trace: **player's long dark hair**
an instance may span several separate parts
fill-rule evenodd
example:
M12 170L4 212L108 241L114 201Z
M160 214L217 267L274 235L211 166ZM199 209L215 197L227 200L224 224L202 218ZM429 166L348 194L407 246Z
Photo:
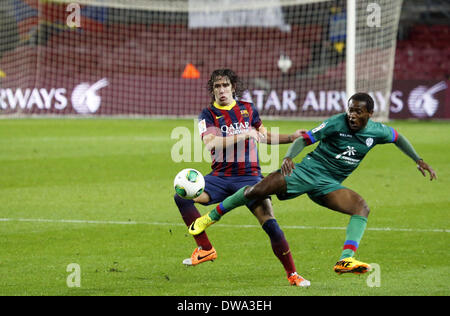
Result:
M212 72L212 73L209 80L208 79L207 88L209 93L210 93L212 100L213 103L215 99L214 94L214 82L220 77L228 77L235 91L233 95L234 99L240 98L245 89L244 85L241 79L230 69L217 69Z

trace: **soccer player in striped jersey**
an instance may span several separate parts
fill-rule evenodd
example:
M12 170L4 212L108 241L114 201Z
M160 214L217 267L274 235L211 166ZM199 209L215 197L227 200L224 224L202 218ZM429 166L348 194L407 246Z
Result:
M254 185L259 182L262 178L257 149L257 142L262 141L272 144L283 144L290 143L301 136L304 130L299 130L290 135L281 134L277 135L271 134L263 125L256 108L251 103L240 101L236 99L242 91L242 83L233 71L226 69L218 69L213 72L208 83L208 89L212 99L210 106L204 108L199 116L199 132L206 147L210 150L212 158L211 173L205 176L205 190L201 195L193 200L183 199L175 194L175 200L184 221L188 227L201 216L194 203L206 205L218 203L244 187ZM300 276L297 272L288 243L274 216L270 198L264 197L257 201L249 201L245 204L255 216L269 237L273 251L284 267L290 284L303 287L309 286L309 282ZM217 254L206 233L202 232L193 236L198 246L189 258L182 262L187 265L195 265L207 261L211 261L217 258Z
M270 174L256 185L245 187L223 201L218 207L194 222L191 226L190 233L195 234L203 231L223 215L234 208L256 199L274 194L281 200L294 198L305 193L315 202L332 210L350 215L350 220L347 227L345 240L340 258L333 268L336 273L364 273L371 269L369 265L354 258L355 253L359 245L367 224L369 208L364 199L357 193L345 187L341 184L358 166L367 153L378 144L393 143L416 163L418 170L425 176L428 171L431 180L437 179L435 171L418 155L408 140L394 129L383 124L371 120L374 103L372 98L367 93L357 93L350 98L347 113L343 113L333 116L315 128L302 135L290 146L282 164L281 169ZM317 142L321 143L299 163L294 163L293 159L307 146Z

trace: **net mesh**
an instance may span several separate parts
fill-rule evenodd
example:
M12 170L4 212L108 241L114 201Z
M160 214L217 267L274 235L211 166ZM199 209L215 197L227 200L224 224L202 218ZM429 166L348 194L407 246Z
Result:
M347 98L345 94L346 58L346 1L271 0L267 1L195 0L185 1L111 0L73 1L3 0L0 5L0 114L108 115L195 116L211 100L205 87L210 74L216 68L231 68L242 78L247 88L242 98L253 102L263 115L300 118L328 116L344 110ZM373 1L357 0L355 65L356 91L371 92L376 101L375 116L386 120L388 116L388 104L391 86L397 28L402 0L377 0L381 19L377 26L376 13L368 7Z

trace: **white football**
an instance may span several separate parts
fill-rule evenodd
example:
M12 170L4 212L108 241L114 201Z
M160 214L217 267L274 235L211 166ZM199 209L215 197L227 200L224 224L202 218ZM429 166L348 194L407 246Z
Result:
M187 168L180 171L176 176L174 180L174 187L177 194L181 197L187 199L193 199L199 196L204 190L205 185L205 181L203 175L197 170L191 168Z

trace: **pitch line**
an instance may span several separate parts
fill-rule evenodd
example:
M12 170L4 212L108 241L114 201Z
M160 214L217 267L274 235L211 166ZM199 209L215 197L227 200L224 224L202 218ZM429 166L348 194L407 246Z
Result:
M36 219L14 218L0 218L0 222L29 222L52 223L61 223L84 224L118 225L142 225L165 226L186 226L182 223L174 223L152 222L121 221L111 221L89 220L77 220L55 219ZM369 231L416 232L432 232L449 233L450 229L427 229L405 228L393 228L387 227L381 228L373 227L369 227L365 229ZM283 225L282 229L313 230L346 230L346 227L313 226ZM220 222L217 226L229 228L259 228L261 227L258 225L221 224Z

